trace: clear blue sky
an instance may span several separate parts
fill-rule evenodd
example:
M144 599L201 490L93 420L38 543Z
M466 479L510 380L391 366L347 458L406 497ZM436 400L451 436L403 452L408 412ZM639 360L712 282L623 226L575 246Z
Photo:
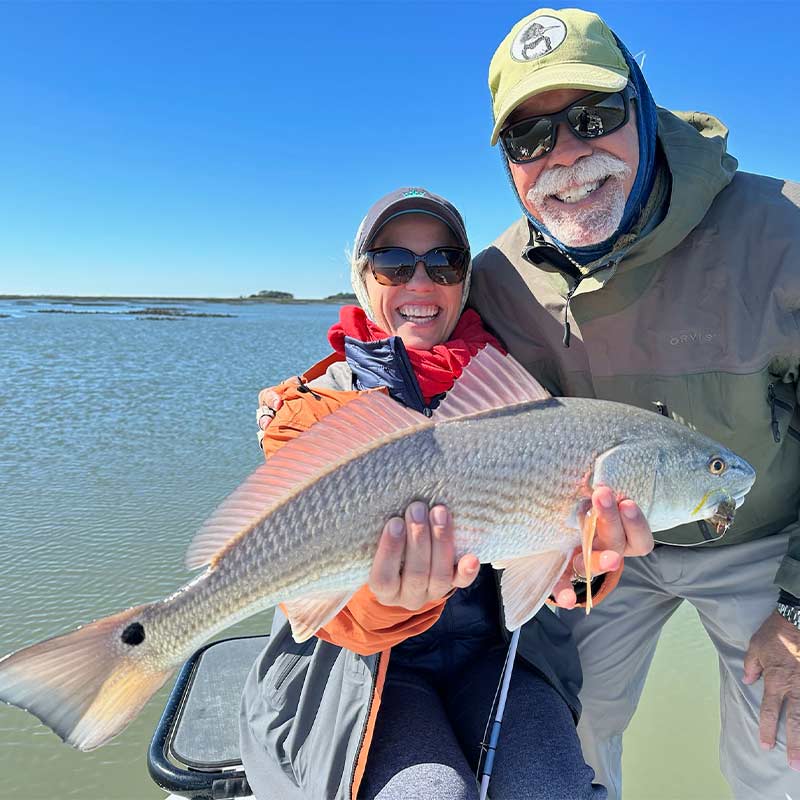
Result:
M520 2L395 2L365 3L30 3L0 2L0 293L138 294L188 296L237 296L271 288L315 298L350 288L344 251L368 205L381 194L401 185L423 185L450 198L464 213L475 251L487 244L519 214L496 153L488 144L491 120L486 75L489 57L513 24L537 6ZM796 142L800 133L799 2L597 2L587 7L600 13L634 53L646 51L644 71L658 103L671 108L709 111L731 127L729 147L746 170L800 180Z

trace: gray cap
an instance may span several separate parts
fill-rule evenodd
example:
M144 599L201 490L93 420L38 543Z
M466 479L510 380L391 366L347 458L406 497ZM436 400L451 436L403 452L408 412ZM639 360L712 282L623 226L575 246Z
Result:
M355 256L360 257L370 246L384 225L396 217L410 213L425 213L440 219L452 232L460 245L469 250L469 244L463 220L459 212L449 201L422 188L410 188L406 187L395 190L381 198L371 207L360 225L355 242Z

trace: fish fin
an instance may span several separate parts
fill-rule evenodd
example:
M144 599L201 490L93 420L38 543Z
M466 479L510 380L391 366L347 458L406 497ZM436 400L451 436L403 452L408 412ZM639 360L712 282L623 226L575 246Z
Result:
M581 522L581 536L582 552L586 573L586 614L588 615L592 609L592 591L591 587L592 575L591 565L592 545L596 530L597 520L597 513L592 506L585 514Z
M308 639L338 614L351 598L354 592L350 589L344 592L320 594L316 594L282 603L283 609L291 625L292 635L296 642L301 643Z
M534 616L542 606L565 569L572 552L571 548L566 551L550 551L504 561L492 562L494 568L503 569L501 580L501 593L506 627L511 631L520 627Z
M190 544L185 561L187 568L192 569L211 563L234 539L250 530L267 516L274 508L309 482L354 457L399 436L434 425L431 420L393 400L383 390L369 390L363 392L322 419L301 435L287 443L271 457L267 463L259 467L221 503L213 514L203 525Z
M0 660L0 699L29 711L69 744L83 751L95 749L123 730L174 671L171 667L163 670L147 669L145 660L135 652L137 646L121 642L121 633L137 622L146 606L139 606L96 621L63 635L48 639L13 653Z
M454 419L494 409L550 398L550 394L510 355L504 355L491 345L487 345L473 357L433 415L435 421Z

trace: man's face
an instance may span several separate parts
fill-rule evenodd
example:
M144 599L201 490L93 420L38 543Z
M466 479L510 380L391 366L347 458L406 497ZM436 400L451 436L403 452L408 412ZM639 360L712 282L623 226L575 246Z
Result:
M508 163L517 192L531 214L546 226L554 236L568 246L577 247L592 245L609 239L617 230L638 169L639 153L635 108L632 103L628 122L619 130L598 139L578 139L564 122L558 126L555 148L545 156L535 161L523 164ZM565 89L544 92L520 104L508 119L509 124L531 117L559 111L587 94L586 90Z

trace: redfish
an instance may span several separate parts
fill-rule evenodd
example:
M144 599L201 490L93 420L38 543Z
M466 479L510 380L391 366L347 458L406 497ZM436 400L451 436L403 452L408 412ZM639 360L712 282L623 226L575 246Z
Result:
M508 629L517 629L539 610L579 545L588 565L594 529L590 495L601 484L638 503L654 531L705 518L729 520L756 479L751 465L714 441L657 413L601 400L552 397L512 359L487 346L470 363L431 419L405 408L381 391L365 391L276 453L225 500L193 540L187 555L187 566L205 569L197 578L161 601L138 606L21 650L0 660L0 699L31 711L68 743L85 751L97 748L122 730L173 672L199 646L221 630L254 613L282 602L298 642L309 638L339 612L366 581L384 522L415 500L448 504L455 523L457 556L469 553L501 570L501 600Z

